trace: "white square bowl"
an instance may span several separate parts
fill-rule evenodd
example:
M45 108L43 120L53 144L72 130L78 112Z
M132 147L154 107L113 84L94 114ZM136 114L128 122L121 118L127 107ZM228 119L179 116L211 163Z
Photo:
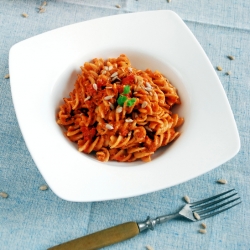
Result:
M71 201L84 202L107 200L136 196L170 187L186 181L212 170L236 155L240 147L240 141L235 121L228 100L218 77L206 54L192 33L178 15L171 11L152 11L112 16L78 23L47 32L16 44L11 48L9 60L12 96L18 121L27 146L39 170L54 193L63 199ZM185 118L185 122L180 130L182 134L174 143L157 151L151 162L145 163L140 161L131 163L105 162L99 162L94 157L79 152L74 144L68 141L62 134L62 130L56 122L56 115L59 105L73 88L77 74L82 64L96 57L106 59L110 57L117 57L121 54L126 54L131 61L133 67L143 70L147 68L158 70L166 76L178 90L182 103L177 109L178 114Z

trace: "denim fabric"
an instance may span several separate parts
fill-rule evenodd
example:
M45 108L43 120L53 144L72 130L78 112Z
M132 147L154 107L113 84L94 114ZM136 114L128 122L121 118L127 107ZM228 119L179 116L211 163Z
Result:
M42 250L57 244L121 223L133 220L138 221L145 220L148 215L152 217L175 212L178 208L184 204L182 197L187 194L193 201L210 196L230 188L235 188L242 198L242 204L219 215L205 220L207 227L207 234L199 234L200 223L194 223L178 220L174 220L159 226L153 231L149 231L127 241L105 248L113 250L145 249L148 244L156 250L200 249L213 250L230 249L241 250L250 249L250 197L249 193L250 161L250 102L250 72L249 68L250 60L250 2L242 0L237 1L231 0L224 1L208 0L173 0L169 3L165 0L109 0L105 1L97 0L69 0L47 1L46 12L38 13L38 8L44 1L16 0L0 0L0 182L0 192L8 193L8 198L0 198L0 250ZM169 9L175 11L185 22L197 38L206 52L214 67L221 65L224 70L218 73L220 79L225 90L233 111L239 131L241 140L241 150L234 158L221 166L201 176L176 186L167 189L137 197L102 202L84 203L76 203L65 201L57 197L50 189L44 191L38 190L45 182L29 154L18 125L12 101L9 79L3 78L8 72L8 57L11 46L18 42L38 34L66 25L95 18L123 13L152 10ZM228 185L221 185L215 182L220 178L224 178L228 181ZM235 55L235 60L228 60L227 55ZM28 13L28 18L22 17L22 13ZM225 75L226 71L231 71L232 75ZM120 8L115 7L120 4Z

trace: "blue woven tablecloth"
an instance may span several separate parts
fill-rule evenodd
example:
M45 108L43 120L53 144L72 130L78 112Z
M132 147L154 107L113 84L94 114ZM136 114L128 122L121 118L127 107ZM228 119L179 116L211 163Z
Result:
M206 220L207 228L207 234L199 234L200 224L174 220L159 226L156 230L141 234L133 239L105 248L115 250L145 249L148 244L156 250L199 249L250 249L250 198L249 194L250 168L250 101L250 1L238 0L217 1L213 0L173 0L169 2L165 0L105 0L69 0L47 1L46 11L42 13L37 9L44 1L16 0L0 0L0 191L8 194L7 198L0 197L0 250L41 250L104 228L128 221L138 221L145 220L148 215L155 217L162 214L172 213L184 203L182 197L187 193L192 200L198 200L231 188L235 188L242 198L242 204L224 213ZM4 76L9 73L8 64L9 49L16 43L30 37L62 26L100 17L125 13L161 9L169 9L175 11L185 22L197 38L214 66L221 65L224 70L218 73L231 105L239 131L241 140L241 150L233 159L212 171L199 177L177 186L153 193L131 198L111 201L87 203L73 203L60 199L49 189L45 191L38 190L41 185L46 184L33 161L27 149L18 125L12 101L9 79ZM220 185L215 181L223 177L228 181L228 185ZM227 55L234 55L236 60L228 60ZM21 13L28 13L28 18L23 17ZM226 71L231 71L232 75L226 75ZM115 7L120 4L120 8Z

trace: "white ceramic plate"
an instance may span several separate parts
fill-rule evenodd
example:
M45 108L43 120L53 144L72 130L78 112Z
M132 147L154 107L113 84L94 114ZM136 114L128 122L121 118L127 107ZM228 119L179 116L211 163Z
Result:
M135 196L163 189L184 182L207 172L232 158L239 151L240 143L238 132L230 106L222 86L217 75L204 51L192 33L178 15L171 11L153 11L112 16L79 23L60 28L31 38L14 45L10 51L10 68L12 96L19 124L28 148L38 168L46 181L55 194L65 200L85 202L115 199ZM142 69L148 68L161 71L173 84L178 89L182 102L177 112L186 119L181 129L182 134L172 145L157 151L151 162L147 163L140 161L132 163L100 162L93 157L79 152L76 147L63 136L61 128L56 124L56 113L63 97L67 96L72 89L80 66L95 57L117 57L124 52L131 60L133 66Z

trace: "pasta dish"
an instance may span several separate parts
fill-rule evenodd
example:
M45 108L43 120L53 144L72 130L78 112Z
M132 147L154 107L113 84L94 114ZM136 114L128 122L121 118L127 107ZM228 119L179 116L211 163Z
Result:
M175 104L180 104L180 99L176 89L167 78L158 71L153 72L149 69L141 70L132 67L129 59L126 55L122 54L117 58L110 58L105 61L101 58L95 58L90 62L86 62L81 68L81 74L78 75L72 92L70 92L68 98L63 98L64 103L60 106L57 123L64 126L66 130L65 135L73 142L77 143L79 151L88 154L95 152L97 160L105 162L105 161L114 160L121 162L131 162L140 159L145 162L151 161L151 157L157 149L168 144L178 138L181 134L176 130L185 120L170 111Z

